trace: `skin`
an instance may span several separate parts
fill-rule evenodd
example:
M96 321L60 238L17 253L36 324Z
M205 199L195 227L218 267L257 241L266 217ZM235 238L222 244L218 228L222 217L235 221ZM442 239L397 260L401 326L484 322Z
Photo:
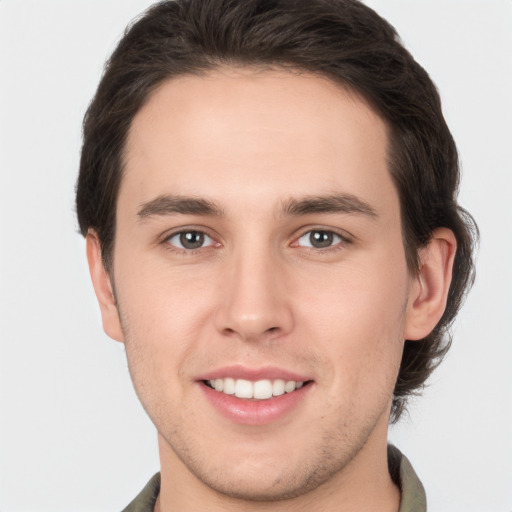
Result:
M358 96L322 78L280 70L220 69L203 76L183 76L161 85L134 119L126 145L125 169L119 193L113 267L109 274L103 269L98 238L92 230L87 237L88 262L108 335L125 343L130 371L138 396L158 430L163 482L156 510L319 510L398 511L399 493L387 471L386 444L391 401L405 339L420 339L431 331L444 311L455 247L454 235L446 229L436 230L429 245L420 251L421 271L413 276L407 268L402 240L399 200L387 167L387 125ZM271 365L310 377L308 392L291 412L266 425L239 425L219 413L205 397L197 380L205 372L235 364L255 369ZM283 205L313 197L356 198L372 211L283 211ZM153 200L166 195L206 200L214 204L218 212L175 212ZM178 232L205 232L204 245L194 251L180 246ZM312 248L309 234L315 230L333 234L331 246Z

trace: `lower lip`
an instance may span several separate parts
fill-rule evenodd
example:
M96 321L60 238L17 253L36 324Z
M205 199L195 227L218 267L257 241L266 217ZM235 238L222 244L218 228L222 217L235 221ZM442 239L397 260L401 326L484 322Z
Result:
M309 392L312 386L311 382L299 389L289 393L263 400L253 400L243 399L214 390L202 382L198 383L206 397L215 408L219 412L230 420L236 423L248 425L263 425L271 423L284 417L290 413L299 406Z

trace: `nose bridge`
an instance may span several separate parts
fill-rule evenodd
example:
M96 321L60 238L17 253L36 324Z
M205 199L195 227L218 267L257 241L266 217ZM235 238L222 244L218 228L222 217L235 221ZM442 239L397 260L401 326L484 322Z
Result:
M227 263L228 267L222 289L223 298L218 316L218 328L225 334L236 335L245 340L255 340L263 337L278 336L289 331L292 324L292 317L288 301L284 279L284 261L270 245L249 243L237 247L230 256Z

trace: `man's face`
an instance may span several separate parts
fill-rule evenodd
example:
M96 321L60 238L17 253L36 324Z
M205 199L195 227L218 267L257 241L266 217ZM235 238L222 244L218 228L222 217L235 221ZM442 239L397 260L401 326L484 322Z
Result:
M408 296L412 284L403 249L398 197L387 168L387 133L383 122L361 99L324 79L282 71L224 70L184 77L162 84L135 118L127 141L124 172L118 200L113 276L129 366L138 396L159 431L162 460L187 478L228 494L255 499L281 498L300 494L339 474L373 448L385 444L389 412L407 327Z

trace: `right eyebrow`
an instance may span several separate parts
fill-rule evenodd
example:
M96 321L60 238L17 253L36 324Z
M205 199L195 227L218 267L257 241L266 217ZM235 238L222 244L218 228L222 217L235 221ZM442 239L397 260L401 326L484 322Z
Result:
M187 215L196 215L213 216L218 217L223 215L223 211L218 205L211 201L205 199L185 196L171 195L161 195L141 205L137 213L138 218L141 220L156 216L162 216L180 214Z
M370 204L354 195L345 193L340 193L324 196L308 196L298 199L293 198L283 203L282 211L286 215L298 216L319 213L335 213L358 214L366 216L374 219L378 217L376 210Z

